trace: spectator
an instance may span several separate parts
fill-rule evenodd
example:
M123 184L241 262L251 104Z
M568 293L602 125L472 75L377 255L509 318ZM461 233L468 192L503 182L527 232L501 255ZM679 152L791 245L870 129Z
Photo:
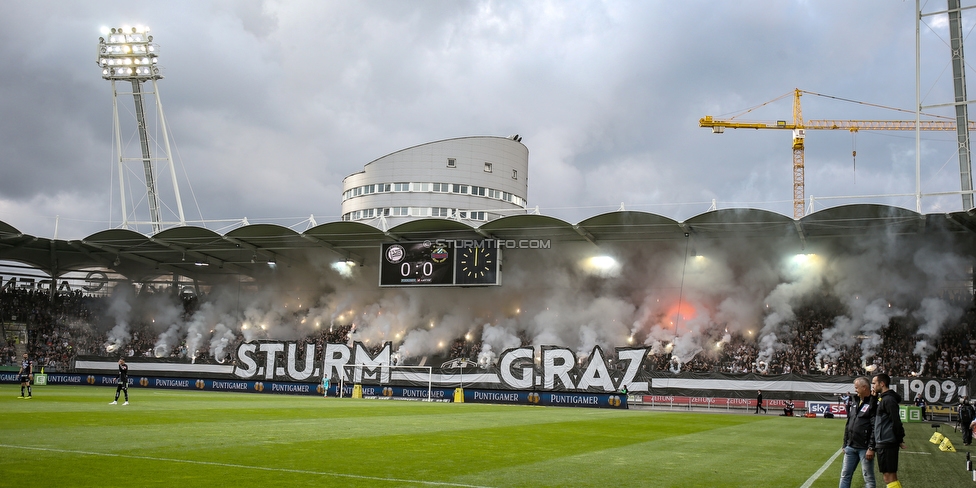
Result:
M921 393L917 393L914 400L914 405L921 409L922 420L925 421L927 420L926 403L922 397Z
M792 399L788 399L785 403L783 416L793 417L794 415L795 405Z

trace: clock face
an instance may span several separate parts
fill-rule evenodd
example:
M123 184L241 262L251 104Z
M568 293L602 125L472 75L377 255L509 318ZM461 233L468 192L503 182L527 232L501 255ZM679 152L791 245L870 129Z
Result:
M466 247L458 250L458 260L455 270L456 284L497 284L497 250L492 248L482 247Z

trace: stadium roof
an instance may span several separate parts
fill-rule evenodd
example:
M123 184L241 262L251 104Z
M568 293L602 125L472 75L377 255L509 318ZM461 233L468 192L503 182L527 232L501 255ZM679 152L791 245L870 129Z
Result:
M377 261L381 243L433 239L548 239L558 242L576 241L593 243L644 242L676 240L692 235L697 239L752 239L794 242L801 247L812 241L849 239L870 234L938 236L956 235L976 254L976 213L962 212L923 215L903 208L871 204L841 206L822 210L797 220L769 211L750 209L726 209L706 212L681 222L647 212L621 211L598 215L574 224L543 215L521 215L499 218L475 228L458 221L443 219L424 219L408 222L384 231L363 223L342 221L323 224L299 233L282 226L267 224L248 225L221 235L207 229L193 226L171 228L150 236L123 229L105 230L79 240L48 239L24 234L0 220L0 260L20 262L58 277L67 272L100 268L111 269L135 281L172 273L203 280L215 279L225 275L259 276L268 272L269 263L304 266L313 255L371 265Z

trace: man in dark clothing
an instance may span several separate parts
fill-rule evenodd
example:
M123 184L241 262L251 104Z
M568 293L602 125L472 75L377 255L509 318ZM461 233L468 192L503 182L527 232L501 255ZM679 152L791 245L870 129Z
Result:
M904 438L906 434L899 415L899 405L901 398L895 391L890 389L890 376L881 372L872 379L872 389L878 396L877 413L875 419L874 430L875 444L878 461L878 468L882 475L887 488L903 488L897 476L899 449L905 449Z
M766 408L764 407L763 402L763 397L762 392L760 389L758 392L757 398L757 402L755 414L758 414L760 409L764 412L762 413L768 413Z
M969 427L973 420L976 420L976 410L966 396L961 401L958 411L962 433L963 444L967 446L972 444L972 431Z
M846 393L841 397L841 401L844 403L847 416L850 417L853 411L858 403L858 394ZM869 387L870 390L870 384Z
M844 459L840 481L839 488L850 488L854 471L860 462L865 488L875 488L874 461L875 439L873 433L875 419L877 408L877 399L871 395L871 388L867 377L860 377L854 380L854 386L857 393L856 401L849 411L845 430L843 447Z
M111 405L116 405L120 395L120 392L124 392L124 396L125 400L123 405L128 405L128 393L127 389L128 383L128 367L123 358L118 360L119 370L117 381L117 390L115 394L115 398L113 402L110 402Z
M921 409L922 420L924 421L928 420L927 416L926 407L926 402L922 397L921 393L918 393L915 398L914 403L915 406Z
M792 399L788 399L785 404L784 408L784 412L783 416L794 416L795 405Z
M23 362L18 374L21 384L21 395L17 398L23 398L32 399L31 382L33 379L33 362L28 359L28 355L26 352L23 356ZM26 388L27 396L23 396Z

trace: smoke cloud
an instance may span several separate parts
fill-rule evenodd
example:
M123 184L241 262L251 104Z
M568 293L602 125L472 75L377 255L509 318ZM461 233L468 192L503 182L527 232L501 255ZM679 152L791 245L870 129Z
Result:
M894 320L904 324L918 338L913 353L924 360L943 329L959 321L964 309L948 297L968 277L959 275L971 267L971 259L957 249L954 240L883 234L798 251L792 242L763 239L706 239L692 233L684 240L649 242L571 243L554 241L549 249L503 250L502 286L461 288L378 288L376 264L357 265L335 264L321 255L309 257L308 266L280 266L243 292L239 284L214 286L193 314L184 321L177 302L159 306L154 315L160 318L156 355L168 355L180 344L185 344L188 356L207 355L222 361L228 359L237 340L295 340L340 326L351 328L343 342L359 341L371 348L390 341L400 362L447 355L456 342L481 345L471 350L479 364L488 366L506 349L527 345L568 347L583 357L599 346L605 351L642 344L677 367L704 355L715 355L736 336L755 342L758 352L753 368L764 370L777 354L790 351L800 308L814 305L830 312L816 341L816 368L825 370L845 352L858 347L863 365L870 364L884 347L886 332ZM125 344L133 294L118 290L109 309L116 322L108 333L107 349Z

